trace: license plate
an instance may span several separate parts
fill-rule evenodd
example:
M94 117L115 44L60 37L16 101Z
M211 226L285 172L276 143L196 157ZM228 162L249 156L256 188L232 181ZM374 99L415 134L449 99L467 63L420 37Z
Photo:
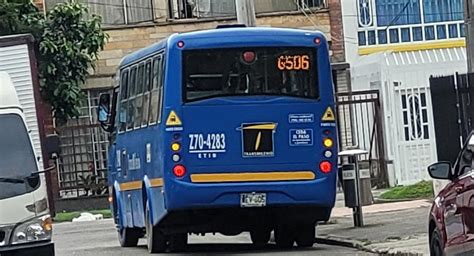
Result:
M266 194L264 193L242 193L241 196L240 206L243 207L262 207L266 206Z

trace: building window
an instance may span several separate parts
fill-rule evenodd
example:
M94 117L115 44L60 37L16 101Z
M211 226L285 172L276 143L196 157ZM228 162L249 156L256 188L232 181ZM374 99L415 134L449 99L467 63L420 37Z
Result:
M391 29L389 30L390 38L390 43L399 43L399 34L398 29Z
M462 20L464 13L464 0L423 0L424 17L425 23Z
M103 20L103 25L115 25L132 24L154 20L153 7L154 9L153 2L148 0L96 0L92 1L80 1L88 6L90 12L101 16ZM48 11L54 8L56 4L65 2L65 0L45 0L45 6Z
M435 30L434 26L428 26L426 27L425 28L425 40L434 40L435 38Z
M371 5L372 1L370 0L359 0L359 25L362 27L372 26L372 9Z
M376 36L376 45L391 43L405 43L438 40L454 39L465 36L466 31L462 24L464 13L463 8L465 0L357 0L356 4L358 12L358 24L360 32L373 30L379 28L387 31L387 35L377 31ZM370 36L366 33L366 45L373 45ZM387 36L387 40L383 39Z
M375 0L376 6L377 18L377 22L378 26L401 25L413 24L417 24L421 22L420 4L419 0Z
M458 25L456 24L451 24L448 26L449 30L449 37L452 38L458 38L459 36L458 29Z
M437 38L440 39L446 39L447 37L446 30L446 26L444 25L438 25L437 28Z
M365 46L367 43L366 36L365 32L359 32L358 35L358 41L360 46Z
M465 37L466 35L466 33L465 28L466 28L465 24L460 24L461 37Z
M375 45L376 43L376 38L375 31L368 31L368 44L371 45Z
M386 30L379 30L378 32L378 36L379 44L386 44L387 42L387 34Z
M401 36L402 42L409 42L411 41L411 37L410 30L409 28L402 28L401 31Z
M421 27L414 27L412 30L413 36L413 40L416 41L422 41L423 39L423 32Z
M301 0L302 3L304 7L311 8L320 8L324 7L324 0Z
M404 133L406 141L411 141L418 140L429 139L428 112L426 98L426 94L422 92L418 94L412 94L402 95L401 98L404 127Z

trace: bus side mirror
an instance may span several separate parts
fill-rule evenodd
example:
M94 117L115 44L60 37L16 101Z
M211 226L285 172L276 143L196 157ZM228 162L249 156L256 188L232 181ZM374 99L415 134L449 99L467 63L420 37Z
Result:
M100 95L99 104L97 111L98 119L98 121L102 124L106 124L109 119L110 107L110 95L106 93Z
M45 141L45 149L50 159L54 159L58 157L60 154L60 140L58 135L56 134L49 134L51 135L47 135Z

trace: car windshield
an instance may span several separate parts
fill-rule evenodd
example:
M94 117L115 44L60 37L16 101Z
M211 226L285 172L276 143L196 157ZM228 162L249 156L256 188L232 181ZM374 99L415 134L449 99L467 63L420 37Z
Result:
M12 197L31 192L34 188L30 187L29 183L24 180L32 174L32 173L37 171L37 167L35 157L28 134L28 132L20 116L12 114L7 114L5 115L0 115L0 199Z
M317 81L316 54L314 48L276 47L256 48L248 49L244 48L222 49L190 50L183 53L184 69L185 101L194 101L207 98L227 96L262 95L288 96L315 99L319 98L319 90Z

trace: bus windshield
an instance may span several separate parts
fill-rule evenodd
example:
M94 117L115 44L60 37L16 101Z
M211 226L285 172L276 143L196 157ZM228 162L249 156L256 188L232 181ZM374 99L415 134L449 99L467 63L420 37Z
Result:
M293 48L270 47L268 48L245 48L192 50L184 51L183 55L184 67L184 87L185 102L194 101L207 98L227 96L258 95L268 95L298 97L313 99L318 99L319 95L316 54L316 49L307 47Z
M0 115L0 199L2 199L20 195L31 192L34 188L30 187L26 180L32 173L37 171L36 161L27 130L20 116L12 114L7 114L5 115Z

